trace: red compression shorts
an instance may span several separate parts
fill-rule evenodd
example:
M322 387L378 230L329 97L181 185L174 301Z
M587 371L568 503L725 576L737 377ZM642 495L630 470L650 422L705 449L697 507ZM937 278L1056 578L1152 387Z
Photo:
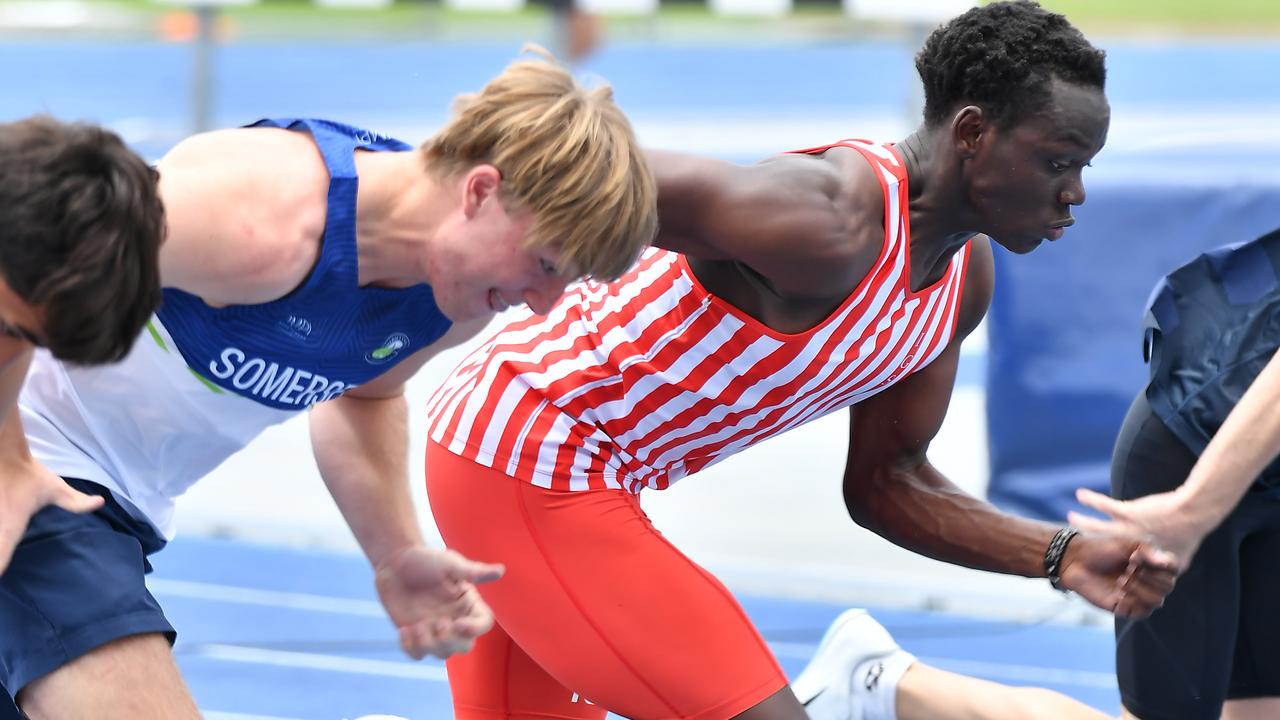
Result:
M732 595L716 578L682 554L654 528L634 495L617 489L568 492L543 489L453 454L437 444L429 442L426 458L427 489L434 517L447 545L474 560L506 563L506 576L479 589L498 621L469 654L447 660L456 720L490 720L498 718L561 718L602 720L606 710L637 720L665 718L728 719L752 707L788 685L784 674L763 640Z

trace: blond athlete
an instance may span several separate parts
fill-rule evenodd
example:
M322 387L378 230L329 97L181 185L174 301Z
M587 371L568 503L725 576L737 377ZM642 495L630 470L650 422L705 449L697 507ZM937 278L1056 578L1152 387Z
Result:
M118 366L90 371L38 355L20 402L34 457L84 494L104 497L103 509L84 516L53 510L35 514L3 580L7 592L0 601L3 683L33 719L77 717L180 720L199 716L169 650L175 633L143 583L147 557L173 534L174 498L267 427L308 410L313 450L322 476L374 569L379 597L399 632L403 650L415 657L463 652L493 621L472 584L497 579L503 569L424 546L407 486L405 381L438 351L466 339L510 304L546 311L572 279L585 275L612 278L625 270L656 232L654 185L628 123L607 87L585 90L556 64L530 58L514 63L476 95L462 98L451 122L417 149L376 133L322 120L277 120L193 137L178 144L159 164L160 188L169 217L170 238L160 257L165 301L132 353Z

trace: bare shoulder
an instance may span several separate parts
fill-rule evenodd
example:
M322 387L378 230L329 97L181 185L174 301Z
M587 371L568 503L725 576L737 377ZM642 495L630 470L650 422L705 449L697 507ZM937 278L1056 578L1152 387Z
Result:
M781 156L761 164L776 174L774 184L807 195L806 201L778 207L779 236L768 247L768 254L758 259L756 269L770 278L780 290L842 298L860 283L879 255L884 242L885 195L874 170L857 151L845 148L834 148L818 156L798 155Z
M161 191L169 226L169 235L162 252L162 274L165 284L195 293L212 304L235 304L267 301L287 293L304 278L318 254L327 206L328 171L309 134L271 128L253 128L217 131L194 136L176 145L158 164Z

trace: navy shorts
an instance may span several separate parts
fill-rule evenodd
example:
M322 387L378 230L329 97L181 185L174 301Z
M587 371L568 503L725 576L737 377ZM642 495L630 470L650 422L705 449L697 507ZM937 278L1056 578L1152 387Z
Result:
M1273 484L1255 484L1223 523L1208 535L1163 606L1145 620L1116 620L1116 668L1123 706L1142 720L1218 720L1225 700L1280 696L1280 625L1275 610L1280 604L1280 575L1274 568L1280 553L1280 497ZM1171 490L1182 484L1197 457L1155 414L1141 392L1133 403L1120 432L1112 465L1112 492L1115 497L1128 499Z
M119 638L144 633L164 633L172 644L176 633L145 585L144 575L152 570L146 557L166 545L164 539L148 524L131 516L101 485L69 478L66 482L82 492L107 497L104 507L91 514L75 514L50 505L33 516L7 570L0 577L0 682L11 698L27 684L91 650Z

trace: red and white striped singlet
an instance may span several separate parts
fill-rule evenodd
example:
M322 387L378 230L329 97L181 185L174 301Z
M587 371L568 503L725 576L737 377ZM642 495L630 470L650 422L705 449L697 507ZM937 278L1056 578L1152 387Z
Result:
M650 248L632 270L613 283L584 282L573 287L545 318L526 312L463 360L429 402L430 438L454 453L538 486L561 490L665 488L677 480L763 440L874 395L932 361L953 337L970 246L957 251L942 279L918 292L911 291L906 171L891 147L848 139L838 144L859 150L878 171L884 191L886 232L882 252L867 276L832 315L805 333L785 334L773 330L701 287L680 254Z

